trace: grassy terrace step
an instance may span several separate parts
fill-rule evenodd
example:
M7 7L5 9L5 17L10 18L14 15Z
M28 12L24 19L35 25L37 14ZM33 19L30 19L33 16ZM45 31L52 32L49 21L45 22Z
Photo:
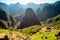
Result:
M19 31L15 30L11 30L11 31L7 29L0 29L0 34L4 33L9 34L7 33L12 32L14 34L23 34Z
M59 31L55 29L54 29L49 32L50 31L46 31L46 27L42 27L40 31L35 34L34 33L31 37L30 35L31 40L55 40L56 38L55 33L56 35ZM17 34L21 35L20 34L24 36L23 33L20 32L20 30L11 30L11 31L7 29L0 29L0 34L7 33L5 34L9 34L9 32L12 32L13 35Z
M56 38L55 33L56 35L59 31L55 29L50 32L42 32L44 33L40 32L39 32L35 34L31 37L32 39L33 40L55 40Z

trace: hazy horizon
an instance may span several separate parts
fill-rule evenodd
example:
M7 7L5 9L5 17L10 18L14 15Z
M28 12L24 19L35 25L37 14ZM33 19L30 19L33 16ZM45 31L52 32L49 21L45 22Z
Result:
M10 4L19 2L20 4L25 5L29 3L41 4L44 3L53 3L57 1L60 1L60 0L29 0L31 1L27 0L0 0L0 2L1 2L5 3L9 5Z

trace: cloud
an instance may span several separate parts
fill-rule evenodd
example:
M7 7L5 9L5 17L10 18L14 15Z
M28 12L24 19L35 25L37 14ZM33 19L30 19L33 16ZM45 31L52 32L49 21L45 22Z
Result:
M12 3L16 3L19 2L21 4L26 4L31 2L39 4L40 3L51 3L56 1L58 0L0 0L2 2L4 2L8 4Z

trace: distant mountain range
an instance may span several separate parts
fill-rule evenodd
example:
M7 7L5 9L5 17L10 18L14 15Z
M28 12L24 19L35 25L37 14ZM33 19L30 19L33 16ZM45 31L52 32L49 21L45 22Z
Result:
M7 23L9 25L13 27L17 28L17 27L15 27L16 23L18 24L17 22L20 22L19 27L18 28L24 28L24 27L32 26L32 25L36 25L37 24L37 25L41 25L40 21L41 22L47 20L48 19L56 16L60 14L60 1L58 1L54 3L49 4L49 3L45 3L45 4L34 4L34 3L30 3L26 5L22 5L20 3L16 3L16 4L10 4L10 5L7 5L8 4L2 3L0 2L0 15L1 17L0 17L0 20L3 20L4 21L4 23ZM9 16L7 14L11 14ZM4 9L3 11L2 9ZM7 21L9 21L8 23ZM9 24L11 22L11 24ZM15 19L14 19L15 16ZM7 16L8 16L8 17ZM9 17L9 18L8 17ZM16 21L15 21L16 20ZM2 21L1 21L2 22ZM1 23L2 24L2 23Z
M57 1L57 2L50 4L46 6L41 10L40 11L40 12L36 14L39 14L39 17L40 21L43 21L49 18L51 18L59 14L60 14L60 1Z
M10 14L11 15L19 14L24 13L27 8L31 8L35 11L39 8L41 8L42 10L43 7L48 5L50 3L41 4L29 3L26 5L22 5L19 3L7 5L7 4L0 2L0 6L4 7L7 11L8 9L8 11Z
M41 4L29 3L25 5L22 5L19 3L7 5L8 4L2 3L0 1L0 6L1 6L7 10L8 13L9 11L9 14L15 17L17 17L23 15L24 15L24 14L26 10L26 9L31 8L33 9L35 13L38 17L40 21L45 20L48 18L50 18L57 15L58 13L59 15L58 11L60 10L59 8L60 8L59 4L60 6L60 1L58 1L56 2L51 4L47 3ZM50 15L50 16L49 17L49 15ZM45 17L45 18L44 19L44 17Z

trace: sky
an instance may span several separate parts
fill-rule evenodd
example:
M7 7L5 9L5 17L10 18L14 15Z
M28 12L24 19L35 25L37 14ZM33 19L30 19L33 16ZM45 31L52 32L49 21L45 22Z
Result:
M24 5L28 3L32 2L37 4L41 4L41 3L53 3L59 0L0 0L0 2L4 2L4 3L11 4L11 3L16 3L19 2L21 4ZM59 1L60 1L60 0Z

